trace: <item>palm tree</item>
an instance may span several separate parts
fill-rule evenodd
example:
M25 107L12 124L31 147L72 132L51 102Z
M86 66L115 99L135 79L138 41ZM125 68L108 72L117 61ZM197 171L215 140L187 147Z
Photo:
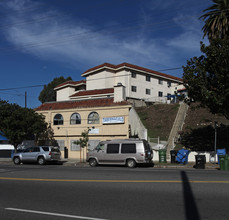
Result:
M209 39L214 39L218 38L223 39L229 37L229 0L211 0L215 3L214 4L203 11L203 12L207 11L208 12L199 18L205 20L205 24L202 29L204 33L203 39L206 35L207 35Z

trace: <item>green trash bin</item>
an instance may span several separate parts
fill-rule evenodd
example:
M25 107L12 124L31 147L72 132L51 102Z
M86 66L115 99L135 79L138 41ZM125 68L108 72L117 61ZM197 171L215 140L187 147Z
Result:
M219 156L220 164L220 170L225 170L225 165L226 155L217 155Z
M167 163L166 158L166 149L160 149L159 152L159 163Z
M225 155L224 165L224 167L225 165L224 170L229 170L229 155Z

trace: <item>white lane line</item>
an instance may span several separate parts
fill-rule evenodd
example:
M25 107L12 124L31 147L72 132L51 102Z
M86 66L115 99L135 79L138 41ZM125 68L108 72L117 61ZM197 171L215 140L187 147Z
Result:
M56 213L46 212L31 210L22 209L12 208L5 208L6 210L17 211L22 212L33 213L37 214L48 215L62 217L72 218L79 219L94 220L108 220L106 219L94 218L90 217L80 216L71 215Z

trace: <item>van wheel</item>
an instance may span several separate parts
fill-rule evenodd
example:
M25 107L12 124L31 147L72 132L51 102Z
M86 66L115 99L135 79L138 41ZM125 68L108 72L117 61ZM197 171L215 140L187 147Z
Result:
M98 165L97 161L95 160L97 159L91 158L89 161L89 165L92 167L94 167Z
M19 157L14 157L13 161L15 165L19 165L20 163L21 162Z
M45 160L44 157L39 157L38 160L38 164L40 165L44 165L45 164Z
M128 166L126 167L133 168L136 166L136 163L134 159L128 159L126 165Z

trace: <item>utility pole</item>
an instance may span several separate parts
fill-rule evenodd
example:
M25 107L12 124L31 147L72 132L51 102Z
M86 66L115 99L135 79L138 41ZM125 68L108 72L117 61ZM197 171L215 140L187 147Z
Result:
M215 157L215 164L216 162L216 154L217 154L216 150L217 146L216 148L217 144L217 129L218 125L216 121L215 122L215 141L214 145Z
M27 92L25 92L25 108L27 108Z

